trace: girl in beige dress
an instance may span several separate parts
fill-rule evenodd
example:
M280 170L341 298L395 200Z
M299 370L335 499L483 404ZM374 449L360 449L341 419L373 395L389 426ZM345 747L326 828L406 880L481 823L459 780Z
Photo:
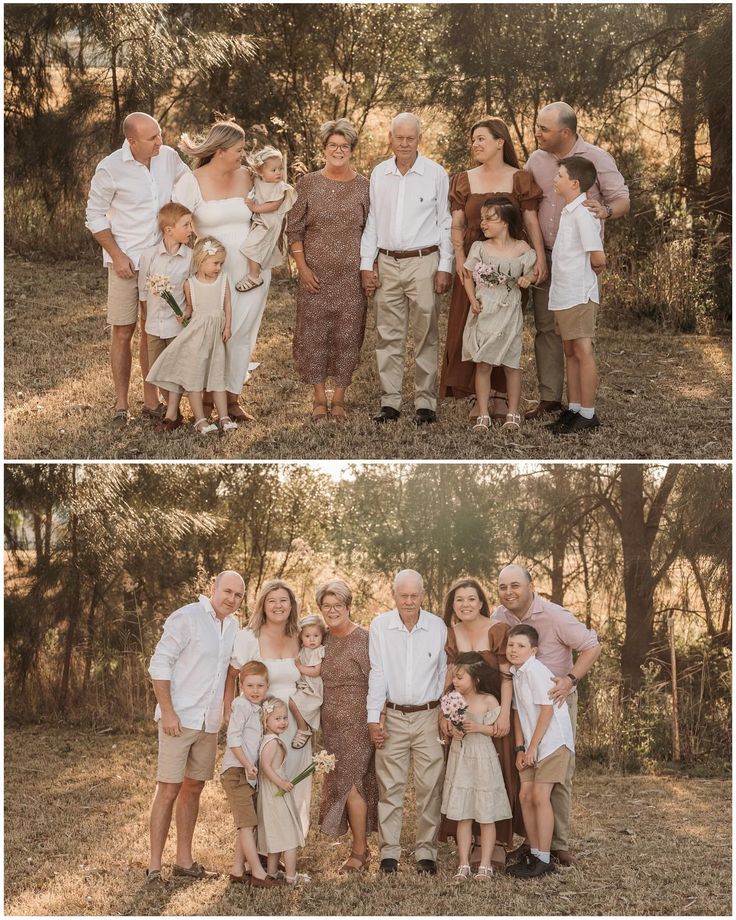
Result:
M192 261L193 275L183 284L186 304L181 320L190 319L189 323L154 363L146 380L168 391L175 397L169 401L166 417L174 423L167 428L176 427L181 394L186 390L195 419L194 428L201 435L215 434L219 427L206 421L203 408L203 391L212 391L222 430L229 431L238 427L227 415L226 362L225 344L231 336L231 304L228 278L222 270L226 255L225 246L213 237L207 236L198 240L194 248Z
M277 878L279 858L283 859L286 883L292 885L302 884L310 881L309 876L296 872L298 850L305 842L303 830L291 793L294 787L285 774L284 767L287 751L286 746L280 736L288 729L289 721L287 705L277 697L268 696L261 705L264 732L259 753L258 826L258 852L267 856L267 874L273 878ZM285 795L278 795L281 790Z

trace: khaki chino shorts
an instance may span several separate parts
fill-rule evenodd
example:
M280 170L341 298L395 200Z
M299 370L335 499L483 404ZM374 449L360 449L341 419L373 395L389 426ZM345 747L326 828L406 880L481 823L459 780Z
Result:
M256 827L258 822L254 801L255 795L255 789L248 783L244 768L240 767L231 767L221 774L220 780L228 800L236 829Z
M195 780L206 781L213 778L217 749L217 733L182 727L180 737L165 735L159 720L159 747L157 781L168 783L181 783L185 777Z
M595 333L598 304L590 300L586 303L577 305L567 309L553 311L555 324L555 330L561 337L563 341L567 341L584 338L595 339Z
M150 367L163 352L175 339L175 337L167 338L163 338L146 333L148 353L149 365Z
M539 783L565 783L569 764L572 753L566 746L563 745L552 753L537 763L535 768L526 768L520 771L520 783L534 782Z
M137 322L139 306L138 273L136 272L133 278L125 279L119 277L112 266L108 266L108 287L107 320L110 325L131 325Z

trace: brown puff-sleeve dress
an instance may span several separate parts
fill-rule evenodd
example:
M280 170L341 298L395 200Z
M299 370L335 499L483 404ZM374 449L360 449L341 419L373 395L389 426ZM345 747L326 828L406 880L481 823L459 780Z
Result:
M462 360L462 339L469 308L469 300L460 276L456 274L450 303L445 352L442 367L440 386L440 397L466 398L474 393L475 363ZM479 238L480 226L480 212L483 202L494 192L471 193L467 171L452 177L449 190L450 211L464 210L465 216L464 251L467 258L471 245ZM516 200L522 210L537 210L543 193L529 172L520 169L513 175L513 189L512 193L498 192ZM503 367L495 367L492 373L491 387L499 393L506 393L506 379Z
M351 633L343 637L327 635L321 673L324 694L321 718L324 749L337 756L335 770L325 775L320 806L321 832L331 836L342 836L348 829L346 806L348 794L354 785L367 804L367 834L376 829L378 793L374 762L374 747L371 743L366 720L366 703L370 665L368 647L368 630L357 626Z
M361 285L360 264L360 243L369 208L369 180L359 174L347 183L327 178L320 171L302 175L297 184L298 199L288 216L287 233L289 244L299 241L303 242L304 258L319 280L319 292L313 295L301 284L297 288L293 355L296 368L303 382L314 385L323 383L332 375L336 387L348 387L358 364L366 326L367 300Z
M512 811L512 819L496 822L496 842L508 849L512 848L514 843L514 831L524 837L525 833L519 800L519 791L520 785L519 774L515 764L513 721L511 730L505 737L493 739L499 759L504 782ZM505 653L508 625L501 623L494 623L488 630L489 649L478 652L490 667L500 670L500 666L508 664ZM445 648L449 668L458 654L454 629L450 627ZM443 815L440 833L440 840L446 840L448 836L455 837L456 823ZM474 823L474 833L479 833L479 827Z

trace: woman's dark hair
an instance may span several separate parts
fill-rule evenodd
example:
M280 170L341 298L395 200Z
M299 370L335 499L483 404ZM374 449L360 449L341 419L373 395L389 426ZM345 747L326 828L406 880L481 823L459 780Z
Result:
M524 234L523 221L520 208L514 200L505 195L491 195L482 203L481 210L493 208L503 222L507 224L509 233L512 238L518 240L524 240ZM480 228L478 239L482 241L486 238Z
M451 585L445 599L443 619L448 629L453 625L454 613L454 602L455 594L459 589L466 588L471 588L476 591L481 602L480 614L485 617L490 618L490 609L486 594L478 581L473 578L460 578Z
M500 702L501 694L501 683L504 676L499 670L491 667L478 652L467 652L457 655L453 663L453 669L461 668L469 674L477 693L493 694Z
M490 116L484 116L483 118L472 125L470 132L471 140L474 132L477 128L486 128L493 137L504 141L503 154L503 161L507 164L517 169L521 168L520 167L517 154L515 149L507 126L501 118Z

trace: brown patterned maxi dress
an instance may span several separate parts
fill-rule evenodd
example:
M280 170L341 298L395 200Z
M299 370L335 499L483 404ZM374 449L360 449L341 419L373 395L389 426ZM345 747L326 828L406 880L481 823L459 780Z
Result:
M511 731L505 737L492 739L498 754L504 782L512 811L512 819L496 822L496 842L508 849L512 848L514 843L514 832L523 836L525 834L519 798L519 773L515 765L513 721ZM494 623L488 630L489 649L479 652L489 666L500 670L500 664L508 665L505 653L508 625L501 623ZM448 668L450 668L458 653L454 628L449 628L446 650L448 661ZM446 840L448 836L455 837L456 823L443 815L439 839ZM479 827L474 823L474 833L479 834Z
M321 673L324 691L321 719L324 749L337 756L335 770L325 775L320 806L320 823L322 833L332 836L342 836L348 829L346 805L348 795L353 785L367 803L367 834L377 829L377 812L378 792L374 763L374 747L370 740L366 719L366 703L370 665L368 649L368 630L358 626L349 634L343 637L327 634Z
M450 302L445 352L442 364L440 387L440 399L447 397L464 398L474 394L475 363L462 360L462 338L469 310L469 299L460 278L456 273ZM518 170L513 177L513 192L471 193L467 171L452 177L449 190L450 211L464 210L465 215L464 251L467 258L471 245L479 238L480 226L480 211L483 203L491 194L505 194L517 203L522 210L537 210L543 193L528 171ZM491 386L494 391L506 393L506 379L503 367L495 367L492 373Z
M337 387L348 387L358 363L365 333L367 301L361 286L360 269L360 243L369 208L369 180L359 175L347 182L331 180L318 171L302 176L297 184L298 199L288 218L287 232L289 244L299 241L303 243L305 260L318 278L320 290L314 295L301 285L297 289L293 355L296 368L302 380L311 385L324 383L331 375Z

